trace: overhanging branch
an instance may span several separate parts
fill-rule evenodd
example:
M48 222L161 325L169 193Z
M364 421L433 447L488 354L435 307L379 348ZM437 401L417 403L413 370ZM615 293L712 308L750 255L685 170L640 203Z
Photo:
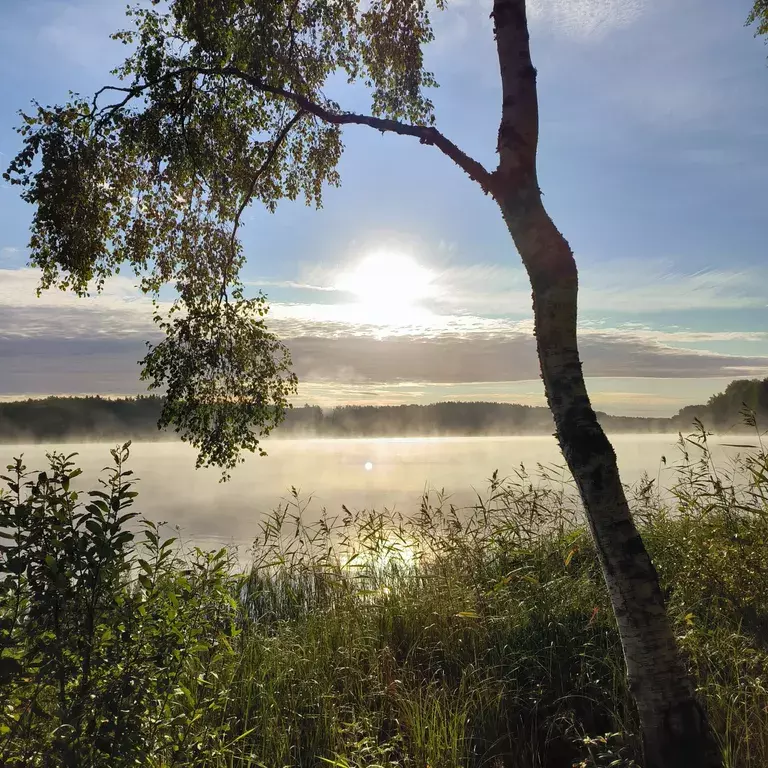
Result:
M226 67L219 69L198 69L199 74L228 76L242 79L257 90L290 100L307 112L326 122L337 125L365 125L380 131L418 138L421 143L435 146L461 168L474 181L481 185L485 192L490 192L494 179L483 165L469 156L434 127L410 125L396 120L346 112L334 112L301 95L285 89L265 84L259 79L235 67Z
M214 68L189 66L174 70L153 81L128 87L107 86L98 91L95 97L93 114L97 114L95 104L96 98L105 91L125 92L126 96L120 103L106 107L97 113L101 115L123 107L131 100L155 85L170 78L189 74L240 79L258 91L288 100L304 111L328 123L336 125L364 125L385 133L390 133L417 138L423 144L435 146L459 167L488 194L494 186L494 176L479 162L468 155L434 127L407 124L396 120L348 112L335 112L301 94L279 87L269 85L246 71L233 66Z

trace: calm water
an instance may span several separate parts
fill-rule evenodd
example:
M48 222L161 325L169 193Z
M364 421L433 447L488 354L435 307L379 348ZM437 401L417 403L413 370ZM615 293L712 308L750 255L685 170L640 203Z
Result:
M268 440L268 457L251 457L234 471L231 482L220 485L217 470L195 470L195 454L189 447L175 442L133 444L130 464L140 480L136 510L147 517L180 526L187 540L206 545L217 542L248 544L257 532L259 516L277 506L294 485L304 498L313 495L310 510L340 511L342 503L351 508L392 507L404 513L416 507L425 488L444 489L458 505L472 503L473 488L483 492L492 473L496 468L503 477L523 464L535 472L537 463L552 465L562 461L553 437L519 437L455 438ZM625 483L636 482L645 470L664 484L669 472L661 467L662 455L672 462L679 458L675 435L612 435ZM111 459L108 444L91 443L61 446L67 453L77 451L83 472L80 487L84 488ZM53 446L27 445L1 445L0 462L3 466L23 451L28 468L42 468L45 452ZM713 439L715 459L724 464L736 450L722 447ZM748 438L724 439L724 442L749 443Z

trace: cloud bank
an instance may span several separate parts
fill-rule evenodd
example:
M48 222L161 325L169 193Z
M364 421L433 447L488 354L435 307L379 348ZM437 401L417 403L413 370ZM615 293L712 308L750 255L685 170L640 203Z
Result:
M442 287L431 308L416 309L396 325L372 321L363 305L340 303L273 303L268 324L290 347L300 380L338 387L378 385L466 385L537 380L539 375L527 287L517 270L479 265L444 269L436 279ZM0 270L0 395L87 393L124 394L142 391L137 362L145 355L145 340L159 337L152 321L152 303L137 292L130 278L111 279L103 293L84 300L55 290L35 298L38 274L32 269ZM659 330L637 321L584 321L579 334L585 374L593 379L624 377L665 379L730 378L768 375L768 332L747 330L704 331L670 327ZM757 273L717 271L660 279L658 270L626 266L620 282L613 277L615 270L605 270L603 281L586 281L584 302L594 311L614 307L628 312L683 303L686 308L728 308L760 303ZM311 280L300 279L291 284L326 296L334 288L333 276L315 268ZM519 307L519 316L492 314L501 307Z
M305 336L285 339L293 355L294 367L301 380L334 384L418 383L457 384L537 380L539 374L534 341L529 335L521 335L464 337L446 336L435 338L400 336L382 338L342 336L338 337ZM141 390L136 362L145 354L141 339L117 338L34 338L0 338L0 394L55 393L135 393ZM581 345L585 374L591 378L618 377L688 378L768 376L768 357L721 354L669 347L628 334L618 336L610 332L593 332L583 335Z

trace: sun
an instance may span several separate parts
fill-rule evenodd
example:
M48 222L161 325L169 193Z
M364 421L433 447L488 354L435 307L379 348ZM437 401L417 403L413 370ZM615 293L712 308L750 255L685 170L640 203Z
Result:
M395 322L403 319L403 315L417 307L421 301L434 295L435 289L433 283L435 276L433 272L419 264L416 260L405 254L382 251L367 255L351 269L340 276L336 288L353 294L358 302L372 321L383 319Z

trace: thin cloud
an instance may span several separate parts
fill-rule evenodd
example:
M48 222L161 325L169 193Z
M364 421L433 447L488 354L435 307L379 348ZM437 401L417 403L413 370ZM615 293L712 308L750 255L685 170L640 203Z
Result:
M639 19L646 7L644 0L528 0L528 13L533 24L545 25L554 32L572 38L580 39L599 38L616 29L628 27Z
M0 248L0 263L11 263L16 261L20 253L22 253L22 249L16 247L8 246Z
M371 315L371 308L359 303L272 303L267 320L269 327L283 338L309 337L326 338L379 338L396 337L498 339L533 336L530 293L525 276L518 271L493 266L479 265L446 270L435 280L441 289L430 306L417 307L400 317ZM130 278L118 276L107 282L104 292L84 299L54 289L35 296L40 274L35 269L0 269L0 336L24 338L123 338L157 333L152 321L153 309L150 299L139 292ZM634 314L668 310L765 308L765 297L759 294L766 281L759 270L728 273L723 271L664 276L649 265L645 271L624 264L622 280L612 278L619 265L582 276L581 311ZM654 328L645 323L609 322L582 321L580 332L584 339L594 336L672 347L677 345L737 342L766 343L768 333L761 330L701 331L689 328Z
M504 338L469 338L445 337L433 339L394 337L384 339L354 338L323 339L312 337L289 340L298 375L308 380L361 381L414 381L455 383L462 382L527 380L538 377L539 369L534 340L523 335ZM738 356L695 350L678 349L633 338L594 333L582 338L581 348L585 374L594 377L620 377L627 376L681 378L729 376L746 373L757 376L768 373L768 356Z
M16 269L0 269L0 306L12 307L43 306L57 307L64 306L81 306L84 300L69 292L54 290L43 291L39 297L35 294L40 283L41 273L38 269L28 267ZM143 301L151 306L151 302L137 290L135 279L117 275L107 281L103 291L85 300L100 303L129 302Z
M714 268L688 273L670 260L655 258L638 260L619 260L589 264L581 268L580 291L580 304L582 311L599 311L623 313L649 313L696 310L765 308L768 304L763 288L768 282L768 270L764 267L747 267L739 269ZM483 315L530 315L532 304L529 280L523 268L487 263L478 263L465 266L453 264L431 267L434 272L434 295L427 306L437 313L475 313ZM303 265L300 279L294 287L319 292L336 292L339 278L347 266ZM285 281L283 287L292 287Z
M306 337L287 339L300 380L338 387L407 383L450 385L537 380L539 372L534 340L527 335L477 338L453 337L391 337L379 339L368 337ZM35 392L65 393L72 392L122 393L143 391L136 362L145 354L142 338L36 338L0 338L0 394ZM582 337L581 348L585 373L590 378L620 377L685 379L719 377L768 376L768 356L731 355L674 348L634 338L594 332Z
M315 285L308 283L297 281L288 280L254 279L256 280L244 281L244 285L256 288L271 287L288 288L300 290L323 292L339 292L336 288L331 286Z
M581 269L580 290L580 305L582 310L633 314L696 310L765 308L767 304L764 287L768 281L768 268L754 267L731 270L718 268L687 273L667 260L648 259L644 260L626 260L587 265ZM436 280L440 290L436 303L456 311L514 314L531 311L531 296L527 278L522 268L511 268L488 264L478 264L473 266L446 268Z
M528 17L534 30L539 27L558 36L579 40L597 40L615 30L629 27L641 18L650 0L527 0ZM489 14L489 4L487 0L453 0L446 11L435 15L436 45L440 54L455 50L455 44L463 44L481 32L488 32L492 26Z
M141 334L148 335L154 333L152 301L137 290L134 281L126 277L117 276L110 279L102 292L86 298L80 298L71 293L53 289L45 291L38 297L36 293L40 279L40 271L30 268L0 269L0 337L34 338L39 337L70 338L108 337L119 338Z
M146 391L146 386L140 382L138 362L147 351L142 341L111 338L101 340L52 338L0 338L0 394L7 395L50 394L64 395L77 393L104 394L140 393Z

